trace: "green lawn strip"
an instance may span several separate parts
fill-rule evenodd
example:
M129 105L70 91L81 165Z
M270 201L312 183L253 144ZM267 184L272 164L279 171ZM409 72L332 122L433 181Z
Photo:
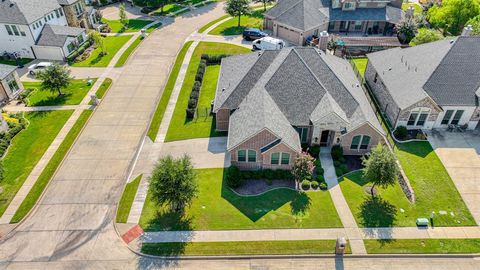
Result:
M220 72L220 65L209 65L206 69L203 81L200 92L199 101L197 107L200 110L206 109L210 109L212 100L215 98L216 91L219 72Z
M206 31L208 28L217 23L220 21L221 21L231 16L229 15L225 15L221 17L208 23L201 27L198 31L198 33L202 33Z
M136 193L140 182L142 178L142 175L140 175L137 177L131 182L127 184L126 185L119 203L117 212L116 221L118 223L125 223L127 222L131 207L135 198Z
M143 38L144 37L140 36L135 39L135 40L125 51L120 57L115 65L115 67L122 67L128 59L129 57L132 53L140 44L143 40Z
M460 253L464 254L471 253L480 253L480 239L398 239L394 240L363 240L368 253L375 254L439 254Z
M185 215L181 216L175 213L171 213L166 207L158 207L152 197L152 191L148 192L139 224L146 231L175 230L214 230L284 228L338 228L342 225L328 191L309 192L305 193L287 189L276 189L262 195L248 197L240 196L235 193L223 183L223 169L202 169L197 171L198 175L199 195L185 211Z
M219 133L215 131L215 124L211 115L204 117L203 116L193 120L187 120L186 115L186 111L192 87L194 83L196 73L200 60L202 54L208 54L212 55L225 54L230 55L246 53L250 52L250 50L240 46L223 43L204 42L200 42L194 52L188 68L174 112L165 140L166 142L171 141L197 138L201 138L219 136L224 136L224 133ZM205 76L202 85L210 85L215 88L218 80L218 72L215 74L211 73L209 76ZM214 92L210 97L209 103L214 97ZM212 88L208 88L211 90L216 91Z
M84 110L79 117L61 144L40 175L25 199L17 210L10 223L16 223L21 221L33 207L43 192L45 188L60 164L71 147L78 135L93 112L92 110Z
M36 89L28 97L28 106L47 106L70 105L76 105L80 104L83 99L95 83L97 79L95 78L90 86L87 85L87 79L73 79L69 87L65 89L61 90L63 95L59 97L57 92L53 92L46 90L41 90L41 82L23 82L24 88L31 88Z
M25 113L25 118L30 122L26 129L22 131L14 137L6 154L3 158L4 178L0 184L4 191L0 195L0 217L4 213L14 196L21 187L28 176L50 145L73 112L73 110L64 110L60 111L30 112Z
M137 32L149 24L153 22L154 21L148 20L140 20L130 19L128 24L128 28L127 29L123 29L123 24L119 21L121 20L109 20L102 18L102 22L107 24L110 28L112 33L120 33L124 32L126 33Z
M145 243L142 245L141 252L149 255L166 256L176 256L180 255L187 256L208 256L231 255L284 255L319 254L334 254L336 240L299 240L297 241L250 241L228 242L196 242L180 243L176 242L164 243ZM349 245L348 245L345 253L351 253Z
M219 25L209 32L209 34L214 35L238 35L242 34L244 29L249 28L256 28L263 29L263 9L252 12L252 15L245 16L241 16L241 25L242 26L238 27L238 17L232 18Z
M98 89L95 94L96 95L98 99L102 99L106 93L109 89L112 83L113 82L111 78L105 78L105 79ZM89 101L88 105L92 105L92 101Z
M0 59L0 64L8 65L17 66L17 61L15 60L10 60ZM21 64L24 65L25 65L33 61L33 59L25 58L21 58L20 61Z
M147 134L149 138L153 141L155 141L161 122L167 106L176 81L177 77L186 54L188 49L194 41L187 41L184 45L178 54L174 65L172 69L167 83L165 87L161 98L158 104L151 123Z
M362 58L353 58L353 60L359 71L362 76L364 76L368 61L368 58L364 57L360 57Z
M101 51L100 48L96 48L91 54L88 58L83 61L74 63L70 66L77 67L107 67L109 63L115 55L128 41L134 35L122 35L118 36L108 36L104 38L104 43L106 48L107 54L103 56L100 56Z

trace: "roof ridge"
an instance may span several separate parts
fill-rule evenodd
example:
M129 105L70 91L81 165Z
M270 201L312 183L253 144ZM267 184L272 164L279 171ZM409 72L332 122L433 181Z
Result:
M298 57L303 64L314 78L325 91L326 92L328 92L327 88L325 86L313 72L310 67L309 67L305 61L296 50L295 46L292 50ZM311 48L314 50L316 49Z
M428 78L422 86L422 89L428 97L429 97L437 103L429 94L425 88L426 83L427 84L438 69L445 59L452 51L452 50L456 45L457 47L458 42L457 42L459 38L457 38L453 43L453 45L449 48L447 53L444 54L442 58L438 63L438 64L429 76Z
M284 14L285 13L290 10L294 7L298 5L299 3L303 3L304 0L297 0L299 1L293 4L282 12L278 14L275 18L277 18ZM284 0L286 1L288 0Z

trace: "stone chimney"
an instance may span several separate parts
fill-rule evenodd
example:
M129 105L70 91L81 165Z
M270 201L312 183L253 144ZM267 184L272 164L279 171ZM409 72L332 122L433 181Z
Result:
M326 51L327 49L328 44L330 37L329 39L329 35L327 31L322 31L319 35L319 41L318 46L320 50Z
M466 28L465 26L461 35L464 36L470 36L473 30L473 29L472 25L467 25Z

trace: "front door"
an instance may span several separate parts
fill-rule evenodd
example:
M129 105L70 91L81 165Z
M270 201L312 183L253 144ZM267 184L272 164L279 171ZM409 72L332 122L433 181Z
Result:
M329 130L324 130L323 132L322 130L320 141L320 146L328 146L329 142Z

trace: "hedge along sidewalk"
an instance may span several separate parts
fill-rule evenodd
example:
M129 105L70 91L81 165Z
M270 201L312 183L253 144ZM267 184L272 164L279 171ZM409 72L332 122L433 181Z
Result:
M36 182L33 185L21 204L18 208L10 222L12 223L16 223L20 221L28 214L35 204L52 177L68 152L81 131L93 112L92 110L78 110L72 115L71 119L76 116L76 114L80 113L77 119L62 142L49 161L42 172L38 177ZM70 118L64 128L70 123Z

